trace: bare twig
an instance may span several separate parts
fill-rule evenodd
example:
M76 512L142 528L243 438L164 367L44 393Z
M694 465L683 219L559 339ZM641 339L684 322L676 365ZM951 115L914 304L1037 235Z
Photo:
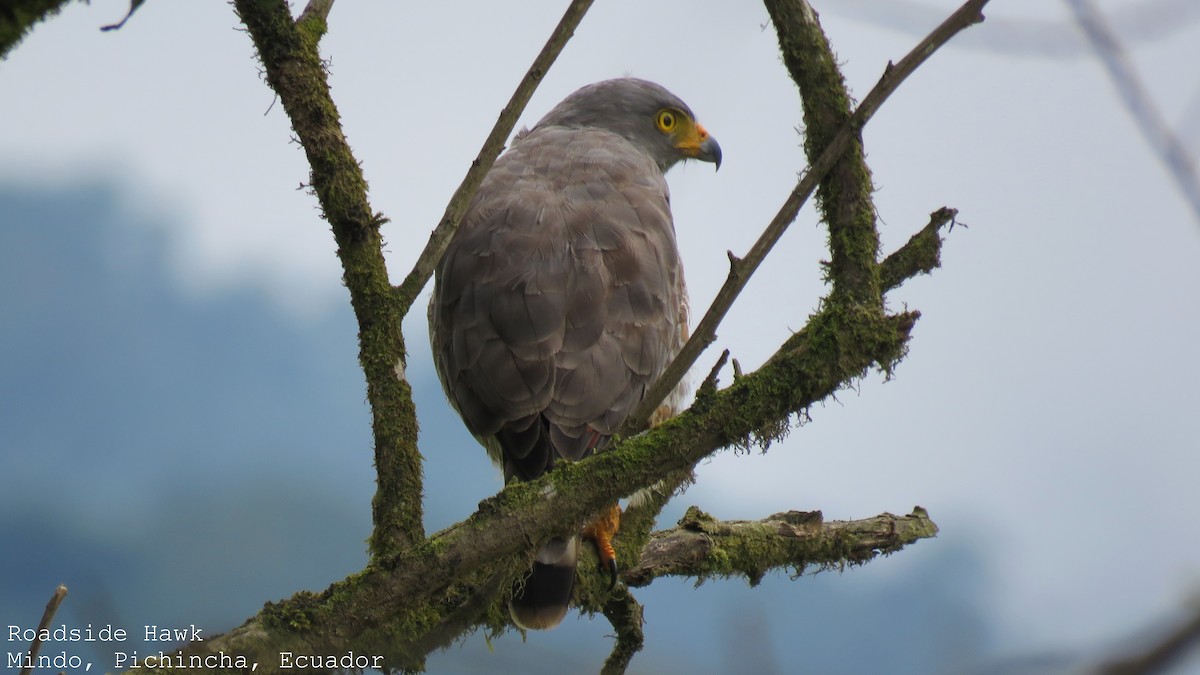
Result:
M697 389L697 396L707 393L715 392L718 385L718 377L720 372L727 363L730 356L730 351L726 349L722 351L717 361L711 369L708 375Z
M26 666L22 668L19 675L30 675L33 671L33 666L42 643L41 635L49 626L58 609L68 592L67 586L60 584L47 604L43 615L38 625L37 634L31 644L27 655Z
M413 302L431 276L478 187L502 150L517 121L535 90L570 38L591 5L593 0L573 0L532 65L523 78L507 104L502 110L496 123L484 143L478 155L450 200L443 215L414 266L397 290L402 313L406 315Z
M709 397L703 412L693 408L639 436L622 440L612 450L563 466L534 481L513 484L479 504L478 510L465 520L429 538L425 545L407 548L395 558L379 562L320 593L302 593L279 603L269 603L259 615L227 634L187 645L187 654L240 653L264 665L258 672L271 673L280 651L296 648L338 654L348 649L386 655L392 667L418 668L422 656L407 649L424 641L421 628L411 628L455 610L487 580L479 578L528 562L529 544L557 533L580 529L590 518L622 497L662 481L664 476L681 476L703 458L830 395L852 375L898 351L907 341L917 316L911 313L874 320L861 343L834 356L822 347L834 317L820 311L763 366ZM621 561L632 559L621 551L631 543L617 538ZM651 519L656 509L638 511Z
M953 223L957 213L956 209L942 207L930 214L930 222L915 234L901 247L885 258L880 264L880 285L883 291L893 290L905 280L919 273L927 273L938 267L940 263L941 236L940 231L942 227Z
M1165 165L1190 207L1200 224L1200 177L1184 145L1168 125L1139 78L1133 65L1116 35L1093 0L1066 0L1074 13L1076 21L1104 66L1126 107L1133 116L1144 138Z
M643 430L649 417L682 379L706 347L715 340L716 329L751 276L795 218L800 209L862 128L883 103L916 68L960 31L983 20L982 9L988 0L969 0L925 38L897 64L888 66L880 80L863 100L851 117L850 122L840 130L815 162L810 166L778 212L744 258L731 257L731 267L727 279L689 339L671 364L629 416L622 430L622 436Z
M1065 60L1079 60L1093 55L1086 40L1071 22L1057 18L1037 19L1027 12L1025 16L996 17L987 30L971 34L957 46L1007 56L1017 56ZM1118 3L1106 3L1106 12L1113 25L1120 26L1123 38L1132 45L1155 45L1164 43L1191 29L1200 19L1200 4L1192 0L1137 0ZM938 5L925 0L856 0L852 2L824 2L825 11L837 13L862 24L917 36L923 34L927 26L939 17Z

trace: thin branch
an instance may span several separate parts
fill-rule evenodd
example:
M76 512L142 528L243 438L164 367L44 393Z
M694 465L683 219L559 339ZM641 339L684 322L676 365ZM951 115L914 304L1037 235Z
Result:
M43 642L42 637L43 631L47 630L53 618L68 592L67 586L60 583L47 604L43 615L38 625L37 633L30 646L27 656L26 664L21 670L19 675L30 675L33 671L37 656Z
M731 258L731 268L727 280L681 351L639 404L631 413L621 431L621 435L630 435L644 428L651 415L688 372L705 348L715 340L716 329L751 276L791 223L823 177L829 172L870 118L907 77L930 56L959 32L983 20L981 10L988 0L969 0L926 37L897 64L888 66L880 80L854 112L849 122L837 133L816 162L811 165L765 230L743 259Z
M1152 644L1137 654L1114 659L1098 667L1096 671L1097 675L1152 675L1158 673L1169 673L1190 652L1200 646L1200 608L1189 619L1163 635Z
M1038 20L1029 12L1021 16L997 16L987 30L974 33L960 43L961 47L1007 57L1029 57L1059 60L1076 60L1093 56L1086 40L1072 24L1055 16ZM1118 3L1105 3L1112 25L1120 26L1122 36L1133 45L1160 45L1191 29L1200 19L1200 4L1192 0L1138 0ZM824 5L829 12L835 12L861 25L917 36L923 34L929 24L939 18L941 10L929 0L856 0L852 2L829 2Z
M1087 37L1092 48L1105 67L1125 106L1133 116L1143 137L1164 164L1188 203L1198 223L1200 223L1200 180L1194 163L1180 139L1173 133L1139 78L1135 69L1118 38L1093 0L1066 0L1074 13L1077 24Z
M714 577L742 576L755 586L768 571L788 568L798 575L812 565L820 569L862 564L879 555L887 555L919 540L936 536L938 529L923 508L917 506L908 516L896 516L888 513L862 520L824 522L821 512L788 512L773 515L758 521L721 521L691 506L675 528L654 533L638 565L623 572L622 578L628 586L641 587L662 576L678 576L702 580Z
M829 260L826 264L826 277L832 285L825 302L861 305L861 309L883 313L883 303L878 284L877 260L880 243L872 197L873 185L862 142L861 133L853 133L844 149L816 187L817 207L828 233ZM783 63L799 92L804 126L804 148L808 162L815 163L823 151L851 120L853 103L832 48L815 11L806 0L764 0L777 36Z
M505 107L461 183L451 198L441 219L431 235L413 268L396 290L403 313L407 314L416 297L428 282L477 189L501 152L516 123L534 92L578 26L594 0L573 0Z

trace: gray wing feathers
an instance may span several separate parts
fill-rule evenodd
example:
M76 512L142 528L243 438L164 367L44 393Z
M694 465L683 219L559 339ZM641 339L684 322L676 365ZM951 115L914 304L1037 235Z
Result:
M665 180L655 163L619 136L603 131L549 127L522 136L487 176L441 263L429 313L437 369L447 393L473 433L496 451L490 438L507 425L523 434L541 414L557 453L576 460L589 449L594 431L604 437L614 432L679 347L681 309L686 301Z

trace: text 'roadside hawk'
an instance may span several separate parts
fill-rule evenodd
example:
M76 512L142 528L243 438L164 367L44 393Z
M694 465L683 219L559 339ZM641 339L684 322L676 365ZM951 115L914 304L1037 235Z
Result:
M721 149L681 100L656 83L625 77L586 86L568 96L530 130L520 132L483 181L438 266L428 315L435 365L450 402L510 480L533 480L563 461L578 461L604 445L681 347L687 332L687 295L663 173L683 159L721 163ZM579 537L547 541L537 553L531 574L516 589L509 607L515 623L526 628L549 628L561 622L572 597Z

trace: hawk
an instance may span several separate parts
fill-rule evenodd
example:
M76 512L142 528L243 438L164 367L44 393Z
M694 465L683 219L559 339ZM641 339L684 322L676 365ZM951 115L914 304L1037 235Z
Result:
M435 365L445 392L467 427L502 469L506 482L535 480L561 462L578 461L604 446L681 347L687 335L687 296L664 173L682 160L695 159L720 165L721 149L682 100L654 82L622 77L592 84L573 92L530 129L521 131L484 179L436 270L428 318ZM565 617L573 589L580 537L554 538L540 546L528 576L516 585L509 606L514 622L523 628L550 629ZM616 569L609 538L616 527L588 527L614 580Z

